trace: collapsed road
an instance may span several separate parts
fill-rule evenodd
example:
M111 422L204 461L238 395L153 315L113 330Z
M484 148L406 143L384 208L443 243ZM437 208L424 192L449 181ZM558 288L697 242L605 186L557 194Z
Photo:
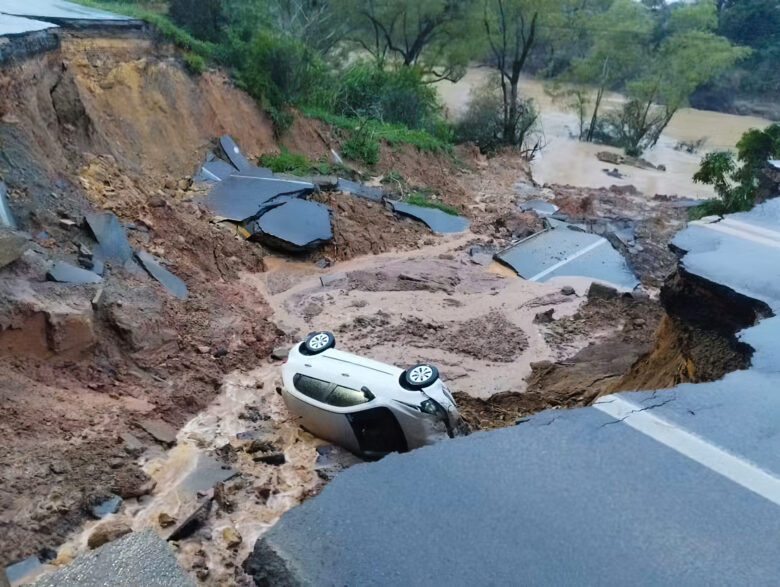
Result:
M412 576L396 550L380 550L381 533L365 536L366 552L378 574L370 576L359 551L325 568L335 583L351 572L361 582L435 582L462 563L485 571L481 580L518 568L484 569L491 556L502 565L513 556L499 539L518 540L535 558L511 578L542 576L545 552L565 553L561 574L610 566L596 549L598 524L608 539L600 543L630 557L629 547L647 539L649 560L677 562L670 551L682 535L691 560L721 533L726 513L710 524L690 519L712 501L687 510L694 482L731 505L732 492L680 456L627 425L635 415L590 408L577 413L543 409L587 406L615 391L674 387L664 407L647 395L646 406L692 430L702 421L701 437L762 464L764 442L721 426L723 438L711 436L720 406L702 411L706 393L742 374L772 369L771 359L754 340L769 318L737 342L734 332L770 315L773 304L734 294L727 279L697 278L695 246L674 278L655 296L677 261L666 245L685 220L684 201L661 194L650 197L628 186L596 189L536 185L522 159L504 152L488 159L471 149L457 147L463 168L447 157L400 146L368 176L295 178L253 165L259 155L304 146L312 160L330 156L339 141L311 141L313 135L335 136L318 121L297 118L286 143L274 136L267 116L219 71L187 75L178 53L130 19L65 19L57 1L28 3L38 15L24 36L4 30L0 42L2 177L0 195L0 439L5 449L0 458L0 557L14 585L39 579L42 584L68 583L74 577L129 584L248 584L272 576L306 582L323 549L297 555L302 523L342 515L329 539L338 547L370 532L365 521L383 521L423 557L439 542L449 548L441 561L421 560ZM279 373L289 347L313 329L333 329L342 347L392 364L436 363L473 430L503 428L370 464L304 431L281 402ZM694 224L676 242L699 229L707 246L747 233L749 247L723 241L749 258L774 239L772 224L752 215L706 226ZM567 237L538 253L535 282L493 259L525 238L544 236L544 217ZM412 205L381 179L394 170L460 215ZM605 257L620 260L621 291L600 282ZM772 426L724 398L723 403L772 439ZM442 521L440 506L473 510L461 519ZM236 214L223 215L203 202L211 196ZM769 570L760 547L744 559ZM344 491L357 491L354 511L344 507ZM409 511L399 513L396 500L412 492ZM674 386L683 381L714 381L710 386ZM643 532L630 534L620 512ZM308 222L289 223L297 208ZM679 474L671 482L656 467ZM740 512L765 514L747 503Z
M340 475L317 497L288 512L257 543L245 566L259 584L436 584L445 576L449 584L512 584L518 582L553 584L652 584L773 583L780 574L776 545L780 516L780 446L778 442L780 372L777 367L780 319L773 315L780 307L780 232L776 231L780 199L716 223L694 223L673 240L682 253L681 270L732 297L752 298L765 319L739 334L754 350L752 367L711 383L687 384L663 390L622 393L601 398L591 407L562 412L550 410L525 419L516 426L432 446L404 456L392 455L371 467L355 467Z

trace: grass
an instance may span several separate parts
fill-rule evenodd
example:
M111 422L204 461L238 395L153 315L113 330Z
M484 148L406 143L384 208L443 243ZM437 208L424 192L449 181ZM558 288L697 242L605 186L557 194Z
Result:
M123 2L114 2L107 0L74 0L79 4L120 14L148 22L153 25L160 36L177 47L206 60L211 59L217 49L215 44L199 40L183 29L174 24L165 13L165 5L148 5L148 7L141 7L137 5Z
M404 197L403 201L407 203L423 207L438 209L448 214L457 216L459 213L457 209L444 203L434 200L429 199L427 196L420 192L415 192Z
M270 169L276 173L285 173L300 176L306 176L314 174L325 175L335 175L351 177L352 173L348 168L342 165L331 163L324 158L316 161L310 159L303 154L290 152L286 147L282 147L280 153L276 154L267 153L260 156L259 160L259 164Z
M445 152L449 153L452 149L452 145L424 130L410 129L402 124L393 124L372 120L367 122L367 129L373 133L374 138L385 140L389 145L404 144L413 145L422 150L436 152ZM307 118L317 118L335 127L353 132L362 124L358 119L331 113L321 108L311 107L304 107L300 110Z

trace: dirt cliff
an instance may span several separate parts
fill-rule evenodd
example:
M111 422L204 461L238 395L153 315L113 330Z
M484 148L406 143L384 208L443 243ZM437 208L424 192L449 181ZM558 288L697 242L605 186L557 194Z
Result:
M0 494L0 561L9 562L45 546L55 546L83 519L90 505L112 492L126 498L149 492L152 487L136 463L137 448L131 434L144 446L155 442L142 426L145 420L168 423L175 429L212 399L227 371L251 365L269 353L278 335L265 300L238 285L238 272L263 270L263 249L248 246L229 230L212 224L185 196L189 177L217 136L230 132L251 155L276 148L270 122L254 102L217 71L193 78L186 73L170 48L139 32L94 35L86 32L63 33L59 49L6 63L0 71L0 176L9 186L11 204L21 227L33 236L23 256L0 273L0 431L2 483ZM102 209L113 211L124 222L130 243L164 257L190 288L186 302L177 301L145 274L109 266L103 284L74 286L45 281L46 266L52 259L74 262L80 246L93 246L82 223L86 212Z

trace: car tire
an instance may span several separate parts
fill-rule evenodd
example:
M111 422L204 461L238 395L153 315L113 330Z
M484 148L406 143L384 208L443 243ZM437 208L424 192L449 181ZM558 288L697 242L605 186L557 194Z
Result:
M403 379L406 385L412 389L422 389L434 383L439 377L438 369L434 366L426 363L421 363L413 366L406 370L403 375Z
M318 354L335 346L335 337L331 332L325 331L317 331L308 335L304 343L304 347L308 354Z

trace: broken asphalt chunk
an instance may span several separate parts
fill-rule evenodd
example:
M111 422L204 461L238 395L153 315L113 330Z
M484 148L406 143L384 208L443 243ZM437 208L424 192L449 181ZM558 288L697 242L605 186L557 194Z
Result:
M228 163L220 159L215 159L204 163L197 177L198 180L206 182L216 182L224 180L236 171L234 167Z
M135 254L139 261L149 274L164 286L171 294L180 299L186 299L188 290L186 284L178 277L165 268L151 255L144 250L140 250Z
M558 206L544 200L536 199L523 202L519 205L522 211L534 211L541 217L548 216L554 214L559 210Z
M229 135L223 135L219 140L220 146L229 160L237 170L242 171L247 170L252 166L241 152L238 146Z
M133 253L123 228L114 214L109 212L94 214L88 214L85 219L90 229L98 242L98 246L95 247L93 256L105 259L111 259L118 260L125 263L132 258Z
M7 187L4 182L0 181L0 226L3 226L11 228L18 228L18 226L11 210L7 198Z
M201 199L204 206L216 216L229 220L240 222L258 215L262 207L274 199L285 195L298 197L313 191L314 186L310 183L275 179L247 177L238 175L233 175L214 185L206 196Z
M557 276L581 276L611 283L622 289L631 290L639 283L622 257L605 238L594 234L569 229L568 224L561 222L551 223L552 228L538 233L498 253L496 258L510 267L522 277L530 281L543 282Z
M383 189L379 187L368 186L341 178L339 178L336 185L336 189L357 196L378 202L382 200L383 194Z
M168 535L167 541L177 541L189 537L201 527L208 518L212 504L212 498L207 498L197 507L198 508Z
M53 281L64 283L79 284L98 283L102 281L102 278L94 272L80 268L65 262L57 261L47 273L47 278Z
M435 232L442 233L456 233L465 231L469 227L469 222L466 218L456 215L449 214L438 209L419 206L397 201L390 202L395 212L412 218L421 221Z
M330 209L323 204L299 199L290 199L281 205L274 207L246 225L248 230L252 233L252 239L295 252L311 249L332 239L332 234L330 218Z

